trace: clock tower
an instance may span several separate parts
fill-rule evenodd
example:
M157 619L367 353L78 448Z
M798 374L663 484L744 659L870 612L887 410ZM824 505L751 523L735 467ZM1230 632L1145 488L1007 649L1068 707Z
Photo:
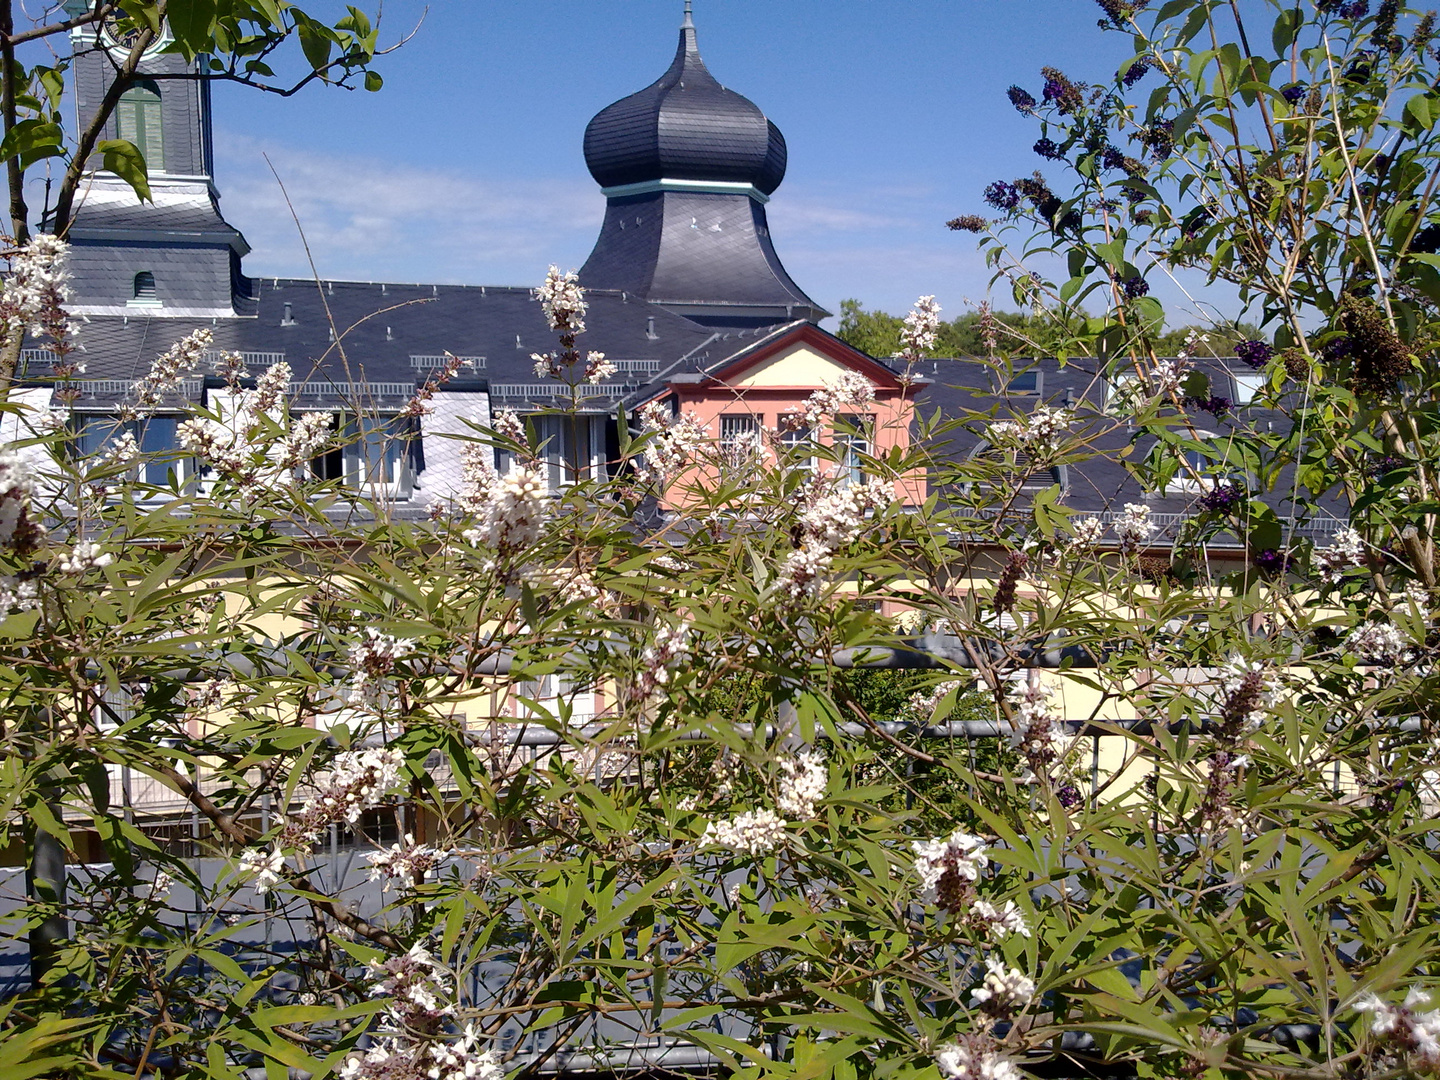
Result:
M122 178L98 169L84 183L70 230L73 310L85 315L120 314L161 317L215 317L254 314L250 283L241 272L241 258L250 250L242 235L223 219L213 175L213 151L209 83L199 75L206 57L191 62L167 49L169 37L162 33L140 62L136 77L125 90L99 137L131 141L145 158L154 205L143 204ZM78 27L70 34L77 131L89 126L133 43L133 35L112 25ZM68 0L67 7L80 14L89 7L85 0Z

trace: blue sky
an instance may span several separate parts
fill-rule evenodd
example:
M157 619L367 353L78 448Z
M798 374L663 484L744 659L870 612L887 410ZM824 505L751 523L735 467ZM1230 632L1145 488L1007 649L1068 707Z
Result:
M584 165L580 144L586 123L600 108L658 78L673 56L682 0L433 0L412 41L380 63L387 84L378 95L314 87L285 100L222 84L215 91L217 170L224 211L256 249L245 263L250 274L308 273L303 250L263 154L272 160L299 214L322 277L530 285L551 262L577 268L590 252L605 203ZM981 209L980 192L989 181L1027 173L1041 163L1029 149L1038 132L1004 100L1012 81L1039 91L1039 66L1052 63L1079 79L1108 79L1127 52L1127 39L1096 29L1099 8L1088 0L695 0L701 52L718 80L752 99L786 133L790 171L768 208L776 247L795 280L828 308L853 295L868 305L903 312L920 293L935 293L951 315L986 296L989 274L971 236L945 230L948 217ZM382 40L394 40L419 21L424 6L416 0L386 0Z

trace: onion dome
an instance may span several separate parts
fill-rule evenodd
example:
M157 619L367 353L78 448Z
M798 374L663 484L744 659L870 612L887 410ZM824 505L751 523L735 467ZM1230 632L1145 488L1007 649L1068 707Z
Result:
M674 61L664 75L648 87L608 106L592 119L584 136L584 152L588 169L608 195L612 189L670 181L686 181L687 185L751 185L764 197L778 188L786 168L786 143L779 129L748 99L723 87L709 72L699 54L694 26L687 11Z

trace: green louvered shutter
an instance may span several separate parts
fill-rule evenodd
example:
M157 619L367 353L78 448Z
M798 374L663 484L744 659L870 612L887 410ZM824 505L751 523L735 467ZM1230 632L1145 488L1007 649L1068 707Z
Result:
M123 94L117 106L117 119L119 138L133 142L145 158L148 172L153 175L165 170L161 115L161 98L158 88L149 82L134 87Z

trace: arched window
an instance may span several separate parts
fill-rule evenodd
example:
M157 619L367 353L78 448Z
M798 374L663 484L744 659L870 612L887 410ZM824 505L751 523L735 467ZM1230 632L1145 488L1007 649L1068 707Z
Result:
M161 97L158 85L152 81L144 80L138 82L121 96L116 113L119 138L133 143L145 158L148 172L152 175L165 171L161 113Z
M158 302L156 291L155 277L152 271L141 271L135 275L133 283L133 301L141 303L154 303Z

